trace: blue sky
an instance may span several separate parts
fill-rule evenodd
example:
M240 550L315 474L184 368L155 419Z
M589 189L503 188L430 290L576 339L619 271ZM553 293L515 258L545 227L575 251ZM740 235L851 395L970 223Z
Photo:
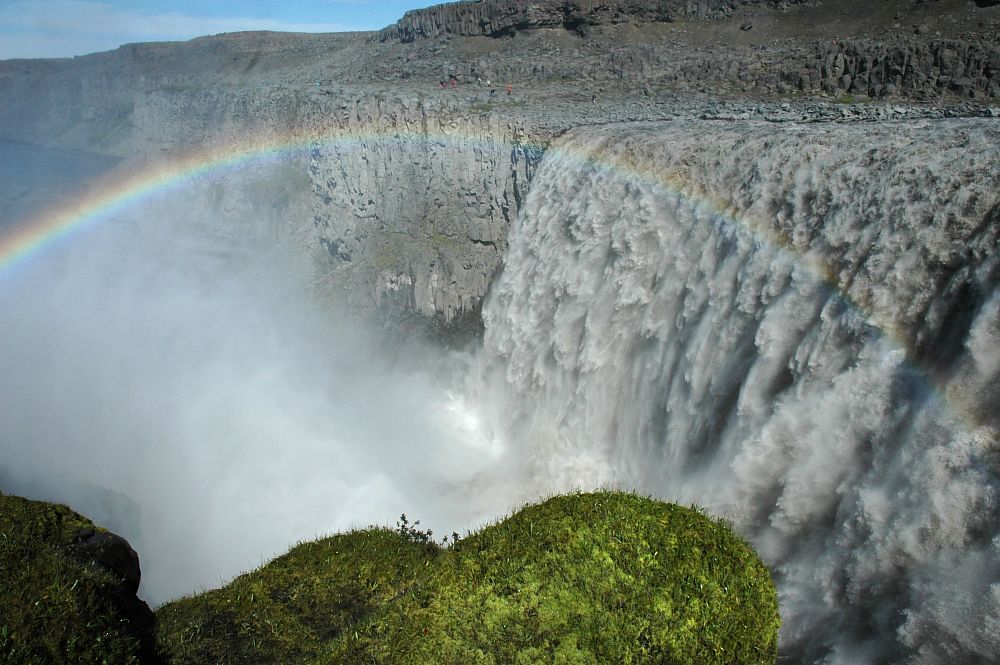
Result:
M244 30L267 30L317 32L378 29L394 22L407 10L438 3L427 0L82 0L0 0L0 59L20 57L65 57L112 49L130 42L184 40L203 35Z

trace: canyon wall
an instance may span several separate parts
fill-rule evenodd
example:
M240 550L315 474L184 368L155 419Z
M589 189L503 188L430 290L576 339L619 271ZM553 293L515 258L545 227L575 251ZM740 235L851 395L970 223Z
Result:
M565 28L585 35L592 27L632 22L669 22L679 19L718 19L731 16L735 7L746 5L785 5L798 4L801 0L779 2L775 0L657 0L650 2L631 0L566 0L559 2L533 2L529 0L481 0L474 2L455 2L407 12L396 24L385 29L379 34L383 40L411 41L444 35L497 37L508 36L518 31L543 28Z
M479 304L502 260L508 227L515 217L543 147L537 142L552 131L532 130L522 114L499 114L486 108L472 109L466 99L431 91L373 91L360 87L316 85L312 74L256 79L247 85L221 77L218 71L197 81L167 71L157 80L140 64L112 67L111 61L145 60L147 47L139 47L85 66L71 62L25 64L3 79L15 102L0 109L8 136L26 141L125 157L124 173L170 161L178 155L219 162L219 169L230 169L228 155L260 164L216 182L205 201L230 217L264 217L291 229L315 263L317 288L365 312L412 316L443 330L479 331ZM258 192L277 194L267 201Z
M319 206L313 222L331 269L327 278L354 300L363 299L381 308L414 313L443 324L464 320L478 330L479 306L506 251L507 230L516 217L542 149L526 141L525 128L514 119L492 114L465 117L439 103L414 97L392 100L369 98L342 105L334 120L345 132L328 140L317 141L310 149L310 174Z
M415 64L399 61L376 64L372 73L385 81L403 81L412 76L437 77L456 76L463 81L486 80L515 83L520 88L526 84L571 85L583 92L591 88L603 95L618 96L637 90L652 97L698 92L722 96L758 95L825 96L843 101L877 99L939 101L1000 99L1000 44L926 37L897 37L882 39L855 38L782 44L766 49L749 46L730 46L724 49L668 42L633 45L610 43L604 48L574 52L570 58L562 49L532 48L528 56L511 58L500 52L476 52L467 57L440 47L443 64Z
M291 224L316 267L317 287L366 311L411 315L440 328L477 329L480 305L505 251L509 226L517 216L536 165L550 139L571 127L627 120L702 115L690 93L878 98L983 103L1000 95L1000 47L993 43L924 38L779 44L769 49L685 47L663 35L645 42L620 41L612 34L562 42L568 23L534 40L508 40L510 48L489 48L490 36L463 48L447 36L485 11L530 14L536 27L545 24L539 12L583 13L607 28L620 20L653 21L652 11L681 11L697 17L745 5L731 2L587 3L536 4L513 1L448 5L410 14L399 25L414 25L438 16L447 35L405 43L373 33L318 35L239 33L173 43L126 45L114 51L67 60L0 61L0 138L124 158L123 174L181 155L204 155L207 161L237 154L285 160L274 180L281 197L245 196L246 184L231 178L230 192L218 195L231 215L259 215L264 208L281 225ZM759 104L746 101L735 116L756 114ZM257 192L267 177L258 169L251 179ZM500 95L491 95L485 81L501 82ZM515 81L514 96L503 94L507 81ZM453 75L458 89L439 87Z

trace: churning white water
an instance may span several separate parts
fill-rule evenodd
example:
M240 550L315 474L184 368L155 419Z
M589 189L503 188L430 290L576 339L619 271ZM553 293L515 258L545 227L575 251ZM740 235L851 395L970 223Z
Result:
M677 123L575 130L547 151L512 236L505 267L484 310L487 337L481 389L491 396L492 428L523 457L530 485L553 490L617 483L697 505L726 516L753 542L776 576L783 618L782 653L796 661L840 663L887 662L941 663L987 661L1000 654L1000 514L997 399L1000 382L1000 128L982 121L956 121L912 125L779 127L753 124Z

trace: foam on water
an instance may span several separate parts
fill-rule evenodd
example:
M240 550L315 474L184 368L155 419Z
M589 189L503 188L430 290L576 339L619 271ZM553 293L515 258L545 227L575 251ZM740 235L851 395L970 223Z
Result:
M544 158L513 234L505 268L484 310L486 345L482 382L493 387L492 427L525 461L521 474L555 490L618 483L725 514L753 542L776 575L784 620L782 653L802 662L950 662L991 658L1000 648L1000 503L997 469L997 387L1000 152L996 127L985 123L956 122L914 126L802 128L753 125L666 125L574 131ZM605 168L610 163L636 165L632 171Z

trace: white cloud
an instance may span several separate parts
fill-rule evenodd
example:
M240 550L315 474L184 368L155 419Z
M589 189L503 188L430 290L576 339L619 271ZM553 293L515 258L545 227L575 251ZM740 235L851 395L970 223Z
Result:
M0 7L0 59L19 57L63 57L116 48L122 44L132 42L185 40L202 35L249 30L267 30L289 32L332 32L358 29L346 24L289 22L266 18L246 17L203 17L174 12L149 14L137 11L117 8L108 3L73 0L22 0Z

